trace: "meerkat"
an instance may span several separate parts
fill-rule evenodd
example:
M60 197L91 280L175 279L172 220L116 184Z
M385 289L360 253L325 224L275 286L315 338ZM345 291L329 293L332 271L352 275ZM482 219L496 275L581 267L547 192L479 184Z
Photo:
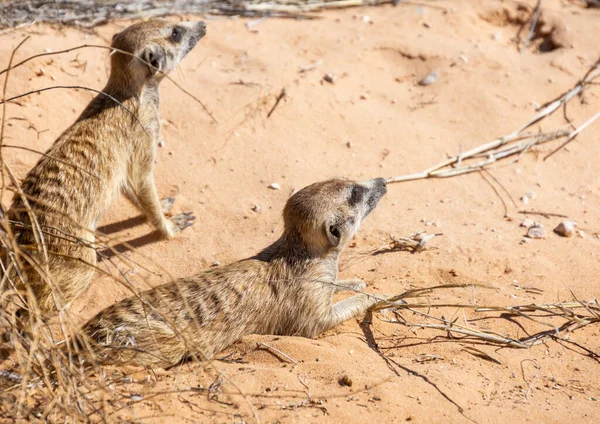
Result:
M334 293L341 290L361 291L367 285L361 280L338 280L338 259L343 249L357 232L361 223L386 192L386 181L380 178L363 182L335 179L313 184L294 194L287 202L283 212L284 232L278 240L253 257L203 272L193 277L179 279L126 299L101 311L83 327L83 338L98 350L101 361L170 367L191 356L207 360L249 333L314 337L353 317L363 314L383 298L361 293L336 303L332 301Z
M86 290L92 278L97 258L93 246L97 222L118 194L122 193L141 211L163 236L170 238L192 224L194 218L190 212L166 218L165 214L173 204L173 198L160 200L155 185L153 171L157 146L160 139L159 96L159 84L166 74L175 68L207 32L204 22L173 22L157 19L135 24L116 34L112 39L111 68L109 78L103 92L93 99L71 127L62 134L27 175L21 185L24 197L16 194L8 214L15 241L25 253L21 259L26 269L21 277L31 288L43 314L67 307L70 302ZM39 240L32 228L32 221L41 231L43 239ZM42 254L41 244L45 245L46 255ZM33 212L35 220L28 211L28 205Z

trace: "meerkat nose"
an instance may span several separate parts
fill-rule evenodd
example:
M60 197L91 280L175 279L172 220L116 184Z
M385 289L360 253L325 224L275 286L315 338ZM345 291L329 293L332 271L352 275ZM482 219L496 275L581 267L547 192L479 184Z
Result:
M201 21L199 21L198 24L199 29L204 30L202 31L206 31L206 26L205 22Z
M387 181L383 178L377 178L375 181L379 184L383 186L384 187L388 186L387 185Z

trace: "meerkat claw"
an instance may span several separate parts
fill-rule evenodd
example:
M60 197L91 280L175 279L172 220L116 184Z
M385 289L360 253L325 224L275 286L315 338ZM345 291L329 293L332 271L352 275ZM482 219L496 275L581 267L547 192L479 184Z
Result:
M182 231L187 228L193 225L193 221L196 217L192 213L194 212L185 212L187 213L182 213L171 217L170 220L175 226L178 231Z

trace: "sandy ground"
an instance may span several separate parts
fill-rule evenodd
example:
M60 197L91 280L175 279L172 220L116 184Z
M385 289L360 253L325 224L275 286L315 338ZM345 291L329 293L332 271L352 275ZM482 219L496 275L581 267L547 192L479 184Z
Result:
M536 112L534 108L569 89L599 56L600 12L548 0L543 3L556 16L554 36L568 29L567 47L540 53L538 40L520 55L513 39L519 28L503 10L516 10L513 1L431 1L436 8L407 5L328 12L315 21L266 20L248 30L244 19L207 18L208 34L171 76L205 103L219 122L214 125L198 104L166 80L162 87L162 113L166 146L159 149L155 175L161 196L176 195L178 210L196 212L197 223L171 242L157 239L148 225L115 225L114 240L133 241L138 251L124 254L135 261L134 271L121 262L100 264L115 273L114 263L142 288L251 255L277 238L282 228L281 209L291 192L313 182L335 176L363 179L422 171L446 157L512 131ZM376 315L361 322L352 320L314 340L293 337L251 336L236 344L207 370L190 363L154 374L132 369L131 398L120 414L136 421L161 422L284 422L588 422L597 422L600 397L599 359L573 344L550 342L523 351L448 338L444 332L384 322L392 316ZM372 292L391 293L446 283L484 283L496 289L454 290L429 294L429 302L511 305L582 299L598 297L600 187L598 183L599 134L597 122L567 148L546 161L541 160L556 144L533 150L514 163L491 171L517 203L515 208L506 194L496 185L510 211L506 220L500 199L479 174L393 185L341 261L342 276L364 278ZM61 90L32 95L8 107L7 143L44 151L93 97L89 91ZM101 90L108 73L105 51L90 49L32 61L11 74L9 95L57 84L82 85ZM12 48L26 35L30 35L17 57L89 43L106 44L126 23L113 23L92 33L44 27L1 35L0 52L4 65ZM523 243L522 209L564 214L577 223L586 237L561 238L551 231L561 218L530 215L547 226L547 239ZM99 274L90 291L72 307L82 321L127 294L127 289ZM540 327L522 319L523 328L506 319L479 321L473 312L448 308L429 311L469 326L522 337ZM402 252L369 255L393 235L406 235L422 230L445 234L429 243L437 248L417 254ZM570 103L568 114L579 125L599 110L598 89L591 88L582 101ZM4 155L20 177L37 161L37 154L6 149ZM102 222L110 225L138 215L124 199L118 199ZM570 340L599 353L598 327L591 326L574 333ZM542 131L565 126L561 113L539 125ZM434 69L441 75L438 82L425 88L416 83ZM468 353L466 346L473 346L494 357L498 363ZM284 86L287 95L267 120L267 113ZM261 342L280 350L297 363L256 346ZM407 322L423 322L423 317L403 312ZM210 396L193 388L207 388L218 379ZM529 192L536 194L526 206L520 199ZM322 80L327 72L335 77L333 85ZM338 383L346 375L352 382L351 388ZM282 186L278 192L267 187L274 181Z

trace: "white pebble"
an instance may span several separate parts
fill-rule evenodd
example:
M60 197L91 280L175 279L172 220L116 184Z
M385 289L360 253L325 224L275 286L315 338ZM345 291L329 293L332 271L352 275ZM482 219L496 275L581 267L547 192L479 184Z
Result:
M440 76L437 71L433 71L422 79L423 80L419 81L419 85L423 86L427 86L432 84L438 81L440 77Z
M281 188L281 186L279 184L274 182L269 185L269 188L275 190L280 190Z
M542 239L546 238L546 233L544 228L542 224L536 222L532 227L530 227L527 233L527 237L531 239Z
M572 237L574 233L575 223L568 221L563 221L559 223L559 224L554 230L555 233L563 237Z

